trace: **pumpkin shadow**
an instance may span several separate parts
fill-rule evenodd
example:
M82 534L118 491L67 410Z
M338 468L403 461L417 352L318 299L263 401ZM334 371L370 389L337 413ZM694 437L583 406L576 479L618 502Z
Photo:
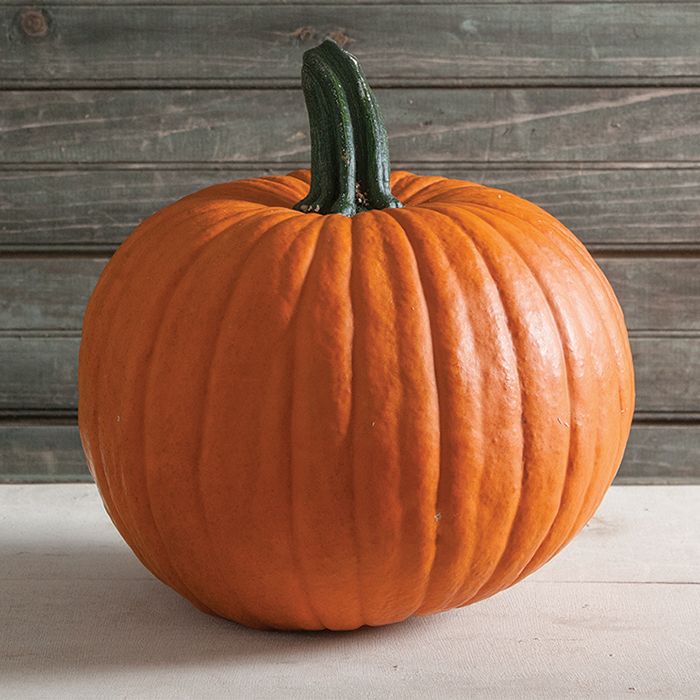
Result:
M203 613L150 574L123 543L116 541L102 544L64 543L53 547L34 541L30 544L16 540L0 543L0 611L3 627L0 643L0 657L6 661L3 676L7 679L39 674L47 678L123 670L208 667L234 664L242 673L263 662L281 666L313 663L315 657L340 658L368 643L391 640L398 645L405 635L416 635L416 626L427 624L424 618L412 618L402 623L378 628L362 628L353 631L287 632L256 630Z

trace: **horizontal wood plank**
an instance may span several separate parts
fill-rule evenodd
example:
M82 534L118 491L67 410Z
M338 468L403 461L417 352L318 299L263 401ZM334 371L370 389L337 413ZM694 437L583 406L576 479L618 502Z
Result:
M78 258L0 259L0 329L54 331L71 330L80 331L87 301L107 261L105 258Z
M42 37L27 33L22 18L28 9L11 5L1 11L11 31L0 34L4 84L53 81L121 84L148 81L162 85L213 81L228 85L299 81L302 53L325 38L333 36L358 56L370 80L379 85L402 85L420 83L518 82L556 80L621 81L687 79L697 83L700 76L700 55L697 42L700 20L696 4L635 3L461 4L438 4L427 10L420 5L364 4L338 8L333 3L304 6L190 4L130 6L127 12L121 5L53 5L41 9L46 27Z
M0 259L0 329L41 331L80 330L87 301L106 263L107 258L48 258ZM614 288L624 311L628 328L633 331L654 329L677 331L681 330L700 331L700 319L696 311L700 306L700 258L603 258L598 262Z
M27 424L0 424L0 481L90 480L90 476L81 444L77 425ZM700 425L634 423L625 455L616 479L616 483L700 483Z
M220 168L174 164L170 166L136 167L98 166L82 169L56 167L52 170L38 168L0 170L0 188L5 198L0 204L0 252L38 249L81 250L116 248L143 219L185 195L216 183L269 174L285 174L295 165L255 165ZM468 180L510 191L540 205L568 226L587 245L596 250L615 248L670 250L681 247L700 249L700 168L553 168L493 166L471 167L447 163L432 165L394 162L394 166L425 174Z
M78 425L25 424L0 424L0 481L20 481L85 480L90 478L78 431Z
M669 330L700 330L700 317L697 312L700 307L700 258L615 258L611 259L603 258L598 260L599 265L610 281L623 309L627 326L631 331L652 330L656 331Z
M633 334L630 340L635 368L636 394L636 412L669 413L697 412L700 405L700 338L696 335L675 335L667 336L657 332L652 332L647 334Z
M78 403L78 353L80 342L79 334L0 334L0 355L3 361L3 370L0 374L0 412L51 411L76 410Z
M695 164L700 161L700 89L691 88L617 89L445 89L376 90L386 120L393 162L480 164L613 162ZM0 164L47 163L223 163L298 162L309 158L308 123L301 90L35 90L5 92L0 106Z
M73 410L78 406L78 389L77 385L79 334L5 332L0 335L0 355L3 359L3 371L0 375L0 412L7 413L40 411ZM700 401L700 335L685 336L654 334L632 335L631 341L637 382L636 411L668 414L697 412Z
M78 350L80 346L80 334L53 334L49 333L0 335L0 356L3 360L3 370L0 374L0 411L13 412L54 410L59 411L74 410L78 405Z
M659 424L640 422L633 425L629 440L622 463L616 478L617 483L678 483L691 482L700 483L700 424Z
M362 5L373 6L387 5L402 8L408 5L430 6L441 5L527 5L550 4L553 0L362 0ZM90 0L89 5L94 6L114 5L129 6L185 5L189 6L214 5L239 6L252 4L250 0L197 0L189 3L184 0ZM313 12L317 7L331 4L330 0L256 0L255 5L270 6L301 6L311 8ZM659 5L658 0L558 0L562 2L570 2L578 5L628 4L634 5L645 4ZM86 6L86 0L52 0L51 7ZM333 0L333 5L357 5L359 0ZM21 7L16 0L0 0L0 7L7 6ZM687 5L689 0L666 0L666 4L676 4Z

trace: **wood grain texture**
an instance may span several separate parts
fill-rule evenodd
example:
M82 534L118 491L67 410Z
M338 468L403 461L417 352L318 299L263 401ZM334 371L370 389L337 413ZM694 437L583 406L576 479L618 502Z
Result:
M639 414L619 479L700 478L700 385L700 137L700 16L696 2L550 0L340 0L332 3L319 0L213 0L191 3L166 0L59 0L41 8L0 0L0 362L0 418L27 417L28 424L0 424L0 459L11 452L20 472L66 476L81 453L68 425L49 425L42 416L74 416L77 404L77 352L82 314L89 294L108 256L145 217L184 195L218 182L304 168L309 156L307 116L298 82L302 51L331 34L358 55L376 91L388 125L393 166L422 174L441 174L503 188L537 203L571 228L591 250L618 293L631 331L637 374ZM40 13L47 26L44 36L28 36L21 23L27 9ZM30 434L25 453L1 440ZM0 475L11 470L7 458L0 462Z
M700 320L697 311L700 306L700 259L687 257L651 258L598 258L599 265L610 281L623 309L628 330L643 331L652 329L659 331L700 330Z
M6 332L0 334L0 356L3 362L3 370L0 374L0 413L20 414L25 413L34 414L46 411L59 412L76 411L78 403L78 353L80 338L79 333L18 333Z
M11 413L76 410L78 403L77 377L79 333L67 331L62 333L7 331L0 335L0 352L4 365L0 380L0 412ZM631 341L637 384L636 412L667 413L694 413L700 403L700 335L668 335L659 333L633 335Z
M22 259L0 259L0 329L13 330L66 330L79 331L89 297L106 263L107 258L59 258L50 256ZM633 331L663 330L674 331L683 330L700 331L700 320L696 311L700 304L700 257L684 258L646 258L603 258L598 261L613 287L623 308L628 328Z
M633 425L624 457L616 478L616 483L645 483L649 484L670 483L691 483L697 480L697 466L700 461L700 424L640 422Z
M75 419L66 418L67 424L0 423L0 482L42 481L51 480L92 480L88 470ZM616 483L645 483L652 484L693 482L697 475L697 465L700 460L700 424L671 424L642 422L633 425L625 454L616 478Z
M80 258L48 258L37 259L0 259L0 329L9 330L59 331L68 330L79 332L88 299L106 263L106 259Z
M636 400L636 412L641 413L647 412L656 413L670 413L697 412L700 401L700 337L696 335L667 335L660 332L633 334L630 340L634 362L637 395Z
M189 5L219 5L234 6L255 4L261 6L301 6L314 9L320 6L334 5L349 6L355 6L359 4L357 0L336 0L332 3L328 0L257 0L254 4L249 0L197 0L188 4L182 0L128 0L128 6ZM362 5L375 6L395 6L402 7L409 5L427 6L428 11L435 5L527 5L550 4L553 0L362 0ZM648 4L659 5L659 0L560 0L580 5L629 4L633 5ZM62 7L85 6L85 0L55 0L50 6ZM106 6L119 3L119 0L91 0L90 5ZM7 6L20 7L15 0L0 0L0 7ZM673 4L688 5L688 0L666 0L665 4ZM122 0L121 5L127 4Z
M41 425L23 424L17 425L0 423L0 483L28 480L91 480L79 437L77 425Z
M0 251L67 250L114 249L148 216L189 193L217 183L270 174L284 174L305 162L286 164L258 164L211 167L204 165L180 164L124 167L105 163L79 169L69 166L20 168L11 166L0 172L0 190L5 194L0 206ZM646 168L614 167L540 167L524 163L521 167L491 165L473 166L445 163L430 164L394 162L395 167L427 175L437 174L505 189L536 203L567 225L588 247L596 251L618 249L664 251L700 249L700 170L693 168L654 167Z
M357 55L373 85L390 85L491 82L600 81L699 79L700 59L696 38L700 30L700 14L693 4L640 3L553 4L435 5L428 11L420 5L373 4L337 7L330 3L313 6L219 5L215 4L135 5L126 13L120 5L53 5L43 10L49 30L39 40L22 31L21 8L9 6L2 11L11 30L0 35L0 50L3 54L2 81L42 82L132 84L145 81L158 84L214 81L229 85L284 81L297 85L302 52L329 36L338 39Z
M696 164L700 159L700 88L616 89L430 89L376 90L376 94L387 124L393 162L426 163L542 163L603 162ZM294 162L309 159L308 121L300 90L85 90L5 91L0 108L0 164L47 163L215 163Z

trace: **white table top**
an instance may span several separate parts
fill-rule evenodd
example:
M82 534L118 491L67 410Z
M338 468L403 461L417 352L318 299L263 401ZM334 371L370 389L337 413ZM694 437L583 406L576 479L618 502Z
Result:
M542 700L644 698L679 700L700 698L700 486L614 486L593 520L564 552L527 580L493 598L464 609L381 628L364 628L353 632L287 633L257 631L204 615L150 575L137 561L106 517L94 485L0 485L0 697L4 700L45 699L265 699L289 698L320 699L533 699Z

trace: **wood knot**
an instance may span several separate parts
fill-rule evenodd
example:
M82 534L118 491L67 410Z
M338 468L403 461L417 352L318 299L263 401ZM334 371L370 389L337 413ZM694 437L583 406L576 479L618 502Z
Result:
M332 39L336 43L342 48L348 44L356 41L347 36L342 30L336 30L329 33L328 38Z
M36 38L44 37L48 32L48 23L44 14L41 10L29 9L21 11L20 20L20 25L22 30L26 36Z
M312 27L302 27L292 32L292 36L300 43L305 44L313 41L316 36L316 30Z

